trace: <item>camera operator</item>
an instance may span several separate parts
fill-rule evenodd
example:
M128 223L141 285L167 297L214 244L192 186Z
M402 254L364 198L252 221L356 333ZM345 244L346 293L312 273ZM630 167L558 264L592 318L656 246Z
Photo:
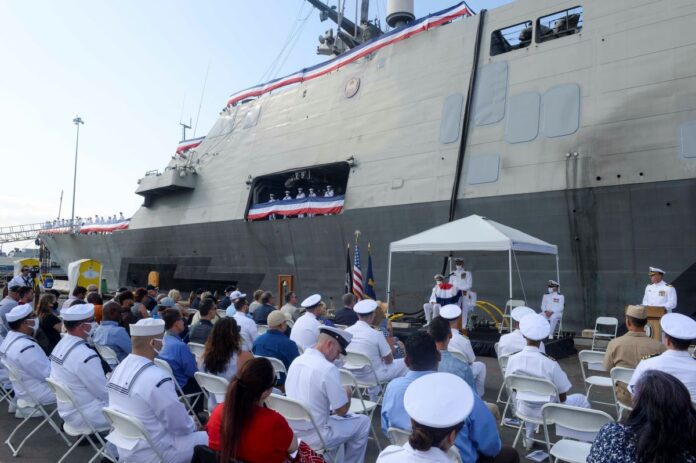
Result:
M23 287L29 287L33 288L33 279L31 269L28 265L23 265L21 269L21 273L13 278L8 285L8 287L18 286Z

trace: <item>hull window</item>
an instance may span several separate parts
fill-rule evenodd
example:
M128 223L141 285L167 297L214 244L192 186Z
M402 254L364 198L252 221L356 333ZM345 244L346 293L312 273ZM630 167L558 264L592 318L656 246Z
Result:
M528 47L532 41L532 21L526 21L505 28L494 31L491 36L490 57L520 49Z
M583 25L583 8L579 6L542 17L537 20L536 37L536 42L540 43L575 34L581 32Z
M349 162L340 162L265 175L255 178L251 183L246 219L251 221L295 219L338 214L343 211L344 201L350 170Z

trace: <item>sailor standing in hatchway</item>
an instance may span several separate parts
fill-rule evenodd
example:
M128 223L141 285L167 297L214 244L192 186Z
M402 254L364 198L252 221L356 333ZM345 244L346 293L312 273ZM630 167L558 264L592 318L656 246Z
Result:
M549 339L552 339L557 325L562 318L564 307L564 296L559 293L559 284L553 280L548 280L548 293L543 296L541 304L541 314L550 322L550 328Z
M303 199L307 197L303 191L303 188L299 187L298 188L298 192L295 198L296 199ZM305 214L298 214L298 218L304 218L305 216Z
M472 274L464 269L464 262L463 258L455 258L455 270L449 275L449 283L453 285L459 293L459 299L458 304L462 310L462 317L465 325L468 319L468 312L470 308L470 302L468 297L468 293L472 287Z
M331 185L327 185L324 195L324 197L334 197L334 193L333 189ZM322 214L325 215L332 215L330 214Z
M268 203L273 203L277 201L274 194L270 193ZM276 220L276 216L274 213L270 213L268 217L268 220Z
M649 267L649 274L651 283L646 286L642 303L643 306L647 306L664 307L669 314L677 305L677 296L675 288L671 285L668 285L663 279L665 272L659 268Z

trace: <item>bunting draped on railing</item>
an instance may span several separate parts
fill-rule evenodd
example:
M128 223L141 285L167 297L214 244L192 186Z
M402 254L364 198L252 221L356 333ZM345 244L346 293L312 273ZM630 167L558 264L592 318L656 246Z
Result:
M309 81L336 70L383 48L422 32L449 22L460 17L473 15L464 1L452 7L430 15L388 32L374 39L364 43L350 50L331 60L299 71L290 75L261 84L233 94L228 100L228 105L233 105L246 99L259 96L285 86Z
M178 155L188 150L196 147L200 145L205 138L206 137L201 137L193 139L185 140L180 141L177 147L176 152Z
M104 233L111 233L115 231L128 229L130 220L125 220L121 221L109 223L97 224L94 223L77 226L76 231L81 234ZM73 232L71 226L59 226L41 230L38 234L64 234Z
M247 216L248 220L262 220L267 219L272 215L279 216L312 215L333 215L341 212L344 205L344 196L335 196L333 197L309 197L300 199L280 200L256 204L250 208Z

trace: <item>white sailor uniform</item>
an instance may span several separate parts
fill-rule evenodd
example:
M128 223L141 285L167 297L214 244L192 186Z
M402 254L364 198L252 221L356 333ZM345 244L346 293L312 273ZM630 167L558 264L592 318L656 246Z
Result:
M379 331L373 328L364 321L360 320L348 328L344 331L351 333L353 337L346 351L360 353L369 357L375 369L375 372L380 382L389 381L394 378L405 375L408 371L403 359L394 359L392 363L388 364L384 363L383 358L393 353L384 335ZM371 371L362 369L350 369L358 379L371 380L375 380ZM345 368L350 368L348 363Z
M441 307L450 304L457 304L459 300L459 293L456 287L452 284L443 282L435 285L432 290L429 302L423 305L427 325L434 318L439 316Z
M138 419L149 434L153 443L168 463L187 463L191 460L194 446L208 444L207 432L197 432L193 419L189 416L183 404L179 401L172 378L148 359L134 354L129 354L115 369L108 383L109 407ZM106 439L118 448L119 461L147 462L156 461L156 455L144 441L131 439L113 430Z
M7 288L11 288L14 286L25 287L33 287L33 283L31 277L31 276L24 277L20 274L13 277L11 281L7 284Z
M640 377L648 370L659 370L670 374L680 380L687 388L691 397L692 401L696 401L696 359L690 356L688 351L667 350L661 354L653 357L641 360L637 366L633 374L629 383L629 390L632 392Z
M319 333L319 329L322 324L312 312L306 312L301 316L300 316L294 324L291 330L290 339L303 349L306 349L314 346L317 341Z
M546 379L555 385L559 394L567 393L572 386L566 374L555 360L540 352L539 348L532 346L526 346L523 350L510 356L506 367L505 376L514 374ZM516 408L523 414L536 417L541 421L541 409L544 404L550 402L549 397L528 393L519 393L515 399ZM590 408L590 404L584 394L571 394L566 397L565 405ZM528 439L532 437L534 432L534 425L527 423L526 427ZM527 400L520 400L523 396Z
M677 296L675 288L663 281L659 281L661 282L648 284L645 289L642 305L647 306L664 307L670 314L677 305Z
M545 294L542 299L541 306L541 314L549 320L550 326L550 331L549 338L552 338L555 331L555 329L562 317L564 308L564 296L555 291L551 293ZM546 316L545 311L553 312L551 316Z
M401 447L394 445L389 446L382 451L376 461L378 463L452 463L453 461L446 452L435 446L425 451L421 451L413 449L408 442Z
M476 387L476 391L480 397L483 397L485 390L486 368L484 362L476 361L476 357L469 339L461 334L457 329L451 328L452 337L449 342L448 349L450 351L455 351L464 354L471 369L474 377Z
M296 199L302 199L306 198L306 194L299 190L295 198ZM305 216L305 214L298 214L298 218L304 218Z
M258 335L258 328L254 320L249 317L244 313L237 310L233 317L239 326L242 342L241 351L252 351L254 341Z
M341 383L338 368L326 359L322 353L310 347L290 365L285 384L287 396L302 403L307 407L323 437L328 448L336 448L345 443L344 463L356 463L363 462L370 428L369 416L348 414L344 416L330 415L330 412L345 406L349 399ZM313 448L319 448L321 443L311 423L288 421L299 438L305 441Z
M50 378L65 386L71 391L87 420L97 429L110 428L109 424L101 410L108 405L108 395L106 387L106 378L98 355L95 350L91 349L83 339L67 334L57 344L50 355L51 367ZM70 426L78 429L86 427L80 414L74 407L72 403L58 401L57 407L60 417Z
M17 331L10 331L0 346L0 357L14 367L21 375L22 385L12 383L16 398L32 403L36 400L44 405L57 402L55 396L44 380L50 375L50 361L33 338Z
M527 342L519 329L515 329L513 332L501 336L498 342L498 357L511 355L522 350L527 346ZM542 353L546 353L543 341L538 348Z

